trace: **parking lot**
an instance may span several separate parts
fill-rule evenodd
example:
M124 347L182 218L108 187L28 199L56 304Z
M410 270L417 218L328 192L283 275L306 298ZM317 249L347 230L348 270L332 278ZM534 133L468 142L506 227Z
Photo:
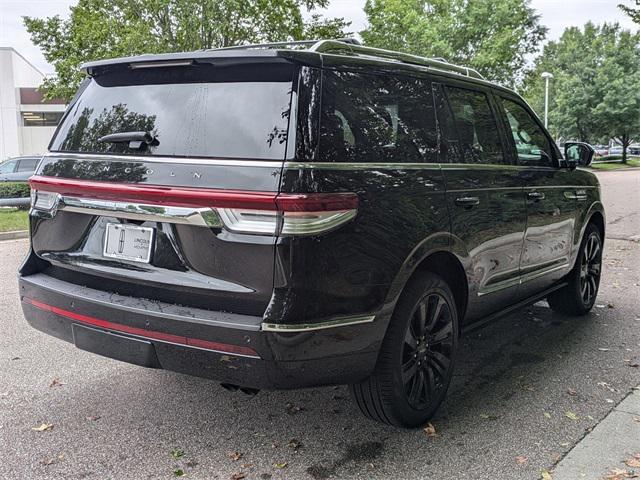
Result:
M0 242L0 444L3 460L0 464L0 478L61 478L80 479L135 478L254 479L403 478L496 479L500 478L539 479L542 469L550 469L640 382L640 170L600 173L608 225L603 279L596 307L586 318L567 318L551 312L543 302L519 311L462 340L456 377L445 404L433 422L435 432L401 430L372 423L359 414L344 386L284 392L262 392L254 397L226 391L214 382L158 370L149 370L89 354L28 327L20 310L15 273L28 247L27 239Z

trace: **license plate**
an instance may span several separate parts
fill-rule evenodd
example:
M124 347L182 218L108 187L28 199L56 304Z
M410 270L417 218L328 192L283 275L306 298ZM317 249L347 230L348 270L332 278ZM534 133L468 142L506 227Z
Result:
M115 258L145 263L149 263L150 260L154 229L152 228L120 224L107 224L105 234L103 256L108 257Z

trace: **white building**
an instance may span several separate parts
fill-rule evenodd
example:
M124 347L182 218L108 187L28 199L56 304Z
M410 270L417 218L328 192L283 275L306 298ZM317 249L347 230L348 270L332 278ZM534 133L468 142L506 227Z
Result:
M28 61L14 49L9 47L0 47L0 161L10 157L41 154L45 152L57 125L65 109L64 101L59 100L43 101L42 94L36 89L43 82L44 74Z

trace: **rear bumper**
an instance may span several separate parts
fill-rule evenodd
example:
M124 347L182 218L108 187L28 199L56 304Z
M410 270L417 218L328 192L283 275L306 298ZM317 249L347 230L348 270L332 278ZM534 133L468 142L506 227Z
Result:
M303 332L275 332L262 330L262 317L249 316L189 308L119 295L76 285L39 273L19 278L21 303L26 320L34 328L71 343L84 350L146 367L159 368L212 379L224 383L260 389L285 389L358 382L367 377L374 368L380 341L380 325L378 321Z

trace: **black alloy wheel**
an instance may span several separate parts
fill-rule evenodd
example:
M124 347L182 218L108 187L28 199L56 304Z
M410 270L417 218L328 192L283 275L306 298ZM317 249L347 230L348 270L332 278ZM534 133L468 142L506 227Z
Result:
M547 298L550 307L555 311L566 315L579 316L584 315L590 311L595 303L599 288L602 270L603 242L601 232L592 222L586 229L578 253L575 266L565 279L568 285L550 294Z
M409 404L414 408L419 410L427 408L447 384L447 377L453 352L453 320L450 308L444 296L438 293L430 293L422 298L416 306L406 331L402 357L402 379Z
M580 269L580 291L584 305L590 305L594 303L598 289L600 280L602 259L602 249L599 235L592 231L583 247Z
M412 428L422 426L431 419L444 399L452 377L458 341L458 313L454 295L446 281L435 273L427 271L417 273L409 282L402 293L390 320L386 335L383 341L375 369L371 376L360 383L349 386L352 396L363 414L374 420L397 426Z

